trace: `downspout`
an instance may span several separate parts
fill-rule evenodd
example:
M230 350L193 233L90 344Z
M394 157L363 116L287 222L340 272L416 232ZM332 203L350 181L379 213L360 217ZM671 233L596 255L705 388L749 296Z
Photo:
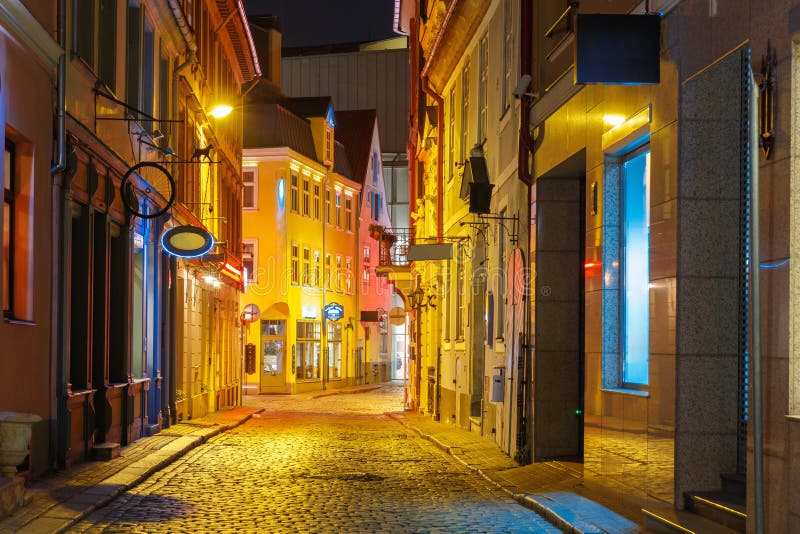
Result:
M178 330L183 328L176 324L175 317L179 300L177 292L178 288L177 261L171 257L169 264L170 275L172 279L172 284L168 297L171 306L169 322L169 343L170 352L169 359L165 366L168 371L167 381L169 410L171 422L177 424L177 408L176 404L177 374ZM168 0L169 6L186 43L188 51L187 59L173 70L171 112L173 120L178 118L179 89L179 75L196 60L196 52L197 48L192 31L177 0ZM173 168L173 175L176 175L177 168Z
M759 94L756 81L751 70L750 75L751 98L749 114L750 126L751 188L751 210L752 238L750 263L752 271L752 301L751 306L753 318L752 329L752 391L753 397L752 412L753 429L754 533L764 534L764 511L765 507L764 478L764 440L763 417L763 392L761 342L760 267L759 180L759 137L758 124Z
M418 126L418 98L417 98L419 79L419 46L417 32L417 23L416 19L411 19L410 24L410 37L409 41L411 48L410 67L409 108L409 134L407 142L407 158L409 169L409 213L412 214L416 212L417 204L417 147L416 143Z
M66 363L66 260L62 247L65 242L65 225L61 221L67 198L62 198L64 189L63 174L66 169L66 119L65 115L66 89L66 0L58 0L57 25L58 42L62 49L57 68L56 150L55 164L49 169L53 177L51 230L53 238L51 253L52 262L59 267L52 270L51 277L51 294L56 303L51 309L51 363L51 369L55 369L55 397L51 402L51 412L56 414L55 420L50 423L50 457L54 468L59 468L61 451L66 451L68 426L65 396L67 380Z
M518 165L518 177L527 190L527 201L524 210L528 237L522 246L524 261L530 264L532 251L530 249L530 209L532 197L533 173L532 169L534 162L535 146L531 137L530 118L533 97L525 90L520 99L520 135ZM526 290L531 296L523 300L523 311L522 341L520 345L520 356L525 358L525 375L517 378L524 386L524 396L522 408L528 427L524 439L527 446L532 442L532 410L531 357L535 334L531 328L531 300L533 296L533 290L527 286L533 283L533 276L528 276L526 281ZM533 10L532 0L520 0L520 11L520 75L532 75L532 52L531 47L532 25L525 22L532 20ZM523 457L523 462L528 461Z
M327 284L328 279L324 274L326 265L324 263L323 268L323 275L322 300L322 306L320 310L321 320L321 347L322 363L320 371L322 390L326 389L325 375L327 371L328 359L327 336L327 327L326 318L324 310L327 304L327 293L328 289ZM323 209L322 232L322 259L326 262L326 245L327 223L329 215L329 202L323 202ZM322 190L324 196L327 192L327 187L330 180L331 169L332 165L327 165ZM335 202L335 194L334 194L330 200ZM329 268L328 277L332 274Z

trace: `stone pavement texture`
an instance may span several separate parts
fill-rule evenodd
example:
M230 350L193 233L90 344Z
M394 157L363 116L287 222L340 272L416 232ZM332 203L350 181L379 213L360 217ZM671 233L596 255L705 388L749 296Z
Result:
M246 515L269 519L270 488L283 493L290 491L298 504L291 511L294 518L309 514L308 498L320 500L316 487L342 496L346 489L370 483L391 495L411 490L389 483L407 472L417 473L421 491L443 506L456 496L484 504L468 510L462 505L444 512L461 514L449 528L435 522L442 510L428 508L428 501L413 502L420 515L420 523L389 524L388 519L397 515L391 504L379 509L384 515L363 518L353 524L352 532L451 532L454 527L461 531L544 532L557 531L537 518L487 504L499 490L568 533L624 533L643 532L640 505L616 492L584 480L581 473L567 464L549 462L520 467L489 440L451 425L434 422L430 417L403 411L401 401L373 406L486 479L487 487L455 486L454 470L414 456L393 458L396 447L375 452L383 467L363 465L348 478L318 470L308 471L304 464L284 466L292 483L290 490L278 479L268 478L273 466L258 471L244 483L267 487L261 499L247 497L247 509L262 513ZM333 404L315 403L316 399L346 393L403 391L397 386L369 386L289 396L247 397L244 407L220 411L207 417L175 425L154 436L140 440L124 448L119 458L106 462L88 462L70 470L43 478L25 490L31 503L0 523L0 532L77 532L164 531L146 529L148 508L165 509L174 522L161 525L171 531L201 532L210 531L183 521L193 511L180 508L204 506L203 501L193 505L189 483L200 479L212 491L236 501L245 495L236 495L236 485L224 479L224 473L202 468L203 461L229 467L283 456L288 449L269 452L274 440L264 440L252 429L269 424L279 433L286 422L279 414L303 405L324 414ZM303 421L311 428L310 449L325 454L324 441L314 442L317 433L339 441L339 454L350 452L360 440L373 444L402 437L396 432L387 432L365 427L358 431L360 406L356 403L336 402L336 413L343 412L348 425L356 422L355 431L331 430L318 421ZM297 522L281 525L274 516L271 523L251 524L252 531L319 531L325 524ZM363 509L363 500L343 500L321 505L330 507L330 515ZM217 504L202 514L223 521L226 502ZM500 515L530 526L525 529L507 528L504 517L491 517L493 510L502 510ZM259 455L238 456L246 445L259 439ZM218 485L232 484L231 492L217 491ZM330 531L345 531L331 519ZM476 519L486 526L475 530ZM353 451L351 461L361 458ZM390 477L392 470L399 470L397 476ZM231 527L230 532L248 530ZM181 499L170 497L185 492ZM139 511L131 517L131 509Z

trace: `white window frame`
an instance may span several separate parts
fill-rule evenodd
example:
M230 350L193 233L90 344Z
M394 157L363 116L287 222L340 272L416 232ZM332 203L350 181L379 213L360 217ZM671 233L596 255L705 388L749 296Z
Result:
M247 165L249 166L243 166L242 171L242 180L243 188L251 187L253 192L252 194L253 202L251 206L244 205L244 191L242 195L243 203L243 211L254 211L258 209L258 166L254 165L253 166ZM252 181L245 181L245 175L248 172L252 173Z

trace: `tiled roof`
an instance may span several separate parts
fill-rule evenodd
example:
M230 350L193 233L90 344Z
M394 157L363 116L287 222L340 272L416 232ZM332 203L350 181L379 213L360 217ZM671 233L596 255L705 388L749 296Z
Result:
M336 125L335 130L335 139L343 144L348 156L351 168L354 174L353 179L362 184L364 183L371 153L373 132L376 126L376 109L363 110L341 111L335 112Z
M321 97L300 97L292 98L288 97L281 100L279 103L299 116L308 118L313 117L325 117L331 105L331 96L323 96Z
M338 141L334 141L334 172L351 180L358 181L354 178L344 145Z
M244 148L288 147L314 160L318 159L316 153L313 137L309 121L296 115L280 104L250 104L245 114L244 129Z

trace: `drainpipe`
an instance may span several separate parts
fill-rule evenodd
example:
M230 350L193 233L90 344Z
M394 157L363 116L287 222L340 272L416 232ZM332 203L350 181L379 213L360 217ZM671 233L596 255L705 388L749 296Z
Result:
M320 373L322 384L322 390L326 390L326 383L325 378L328 362L327 335L327 325L324 310L327 303L327 279L325 276L325 262L323 265L323 277L322 298L321 319L321 351L322 359ZM327 223L329 215L328 202L323 202L323 209L322 232L322 261L326 262L326 245ZM327 184L329 183L332 164L326 167L326 174L323 183L322 192L324 196L327 192ZM335 201L335 191L332 190L331 201ZM332 269L329 269L328 276L332 274Z
M175 18L177 24L186 42L190 52L195 53L197 49L193 33L185 16L182 8L178 0L168 0L168 4Z
M66 450L68 427L66 404L65 400L67 379L66 364L66 274L67 270L66 257L62 249L67 237L66 225L63 220L67 198L64 193L63 174L66 169L66 121L65 112L66 90L66 0L58 0L57 25L58 41L62 49L57 68L56 153L55 162L50 171L54 178L51 198L52 206L51 231L53 238L51 250L51 261L58 267L51 270L51 293L56 305L51 307L51 363L51 369L55 369L55 397L51 402L51 413L55 413L56 417L50 428L50 457L56 469L60 467L60 453Z
M752 271L752 312L753 316L752 333L753 337L752 350L752 387L753 399L752 410L754 454L753 462L754 468L754 530L756 534L764 534L764 510L765 504L764 481L764 450L762 366L761 345L760 277L760 267L759 180L759 140L758 123L759 95L756 82L751 69L750 75L751 97L750 108L750 135L751 179L751 204L752 238L750 263Z
M533 173L529 166L529 162L534 163L535 146L530 133L530 116L533 97L526 90L520 98L520 134L518 164L518 177L527 190L527 201L524 211L528 227L528 235L530 232L530 208L532 196ZM525 375L516 379L523 381L525 398L523 400L522 409L528 423L527 435L523 437L525 441L529 445L532 429L532 422L529 416L532 410L532 386L530 382L530 349L533 345L534 332L531 331L530 298L523 300L523 311L522 341L520 344L520 357L525 357ZM531 0L521 0L520 5L520 66L520 75L532 75L532 53L531 49L532 25L525 22L533 20L533 5ZM526 263L531 264L530 234L521 246ZM533 277L528 275L526 284L532 284ZM533 294L532 288L527 288L529 296ZM512 343L518 343L515 338ZM509 442L509 451L511 446Z

